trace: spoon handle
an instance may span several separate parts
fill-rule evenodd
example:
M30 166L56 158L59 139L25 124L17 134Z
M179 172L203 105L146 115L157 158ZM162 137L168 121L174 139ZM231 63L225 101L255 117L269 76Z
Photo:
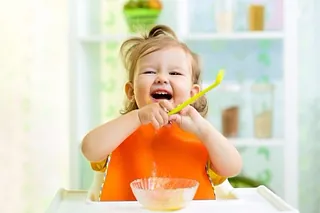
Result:
M196 101L199 98L214 88L220 84L222 80L224 75L224 71L222 69L218 74L216 79L215 82L210 85L206 88L190 98L185 101L172 110L168 112L168 115L172 115L177 113L181 111L182 109Z

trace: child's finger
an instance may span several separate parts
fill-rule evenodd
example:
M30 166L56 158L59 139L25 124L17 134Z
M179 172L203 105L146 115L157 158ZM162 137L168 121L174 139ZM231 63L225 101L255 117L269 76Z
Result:
M154 117L156 120L158 124L158 129L159 127L160 129L161 125L162 127L165 121L161 114L160 113L156 113L154 116Z
M155 129L159 129L160 127L158 120L154 117L153 117L151 121L152 124Z
M159 104L167 113L173 109L174 108L172 104L172 103L166 100L163 100L159 102Z
M179 114L184 115L188 115L190 112L190 105L187 106L180 111Z
M196 110L193 106L189 105L187 106L179 112L181 113L179 114L183 115L192 116L196 111Z
M169 121L174 122L180 124L181 122L181 116L177 114L173 114L175 115L171 115L169 118Z
M160 110L160 112L159 112L163 120L163 124L166 125L169 121L167 112L164 110Z

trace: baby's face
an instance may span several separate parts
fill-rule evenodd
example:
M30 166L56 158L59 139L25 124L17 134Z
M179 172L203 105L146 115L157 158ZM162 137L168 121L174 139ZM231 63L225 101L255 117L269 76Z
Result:
M183 49L178 47L173 47L171 48L166 48L149 54L143 57L138 61L135 73L133 85L134 93L134 97L139 108L140 108L150 103L157 102L164 99L170 101L175 106L181 103L192 96L199 91L199 86L192 83L192 74L191 59Z

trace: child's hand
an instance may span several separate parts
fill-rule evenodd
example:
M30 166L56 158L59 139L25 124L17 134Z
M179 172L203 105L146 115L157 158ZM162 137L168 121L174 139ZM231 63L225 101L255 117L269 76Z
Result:
M169 119L169 120L174 122L178 124L183 130L194 134L197 135L199 135L201 131L200 130L202 124L204 120L204 119L198 112L195 108L189 105L183 109L177 114L171 115Z
M94 177L92 184L88 191L87 198L90 201L99 201L100 195L101 186L104 181L104 177L105 173L104 172L100 172L96 171L95 170L93 178Z
M140 120L141 124L147 124L152 123L153 127L157 129L158 129L168 124L169 120L168 112L173 109L173 104L166 100L164 100L157 103L153 103L143 107L142 108L138 110L138 116Z

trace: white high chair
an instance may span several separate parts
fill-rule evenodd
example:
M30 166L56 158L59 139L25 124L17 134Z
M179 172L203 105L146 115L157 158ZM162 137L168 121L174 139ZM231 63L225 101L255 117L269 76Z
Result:
M104 172L100 172L94 171L94 176L93 181L90 188L88 192L87 199L94 202L97 201L99 201L99 196L101 187L104 180ZM227 179L222 184L215 186L215 189L216 199L234 199L234 195L232 193L233 189L234 189Z

